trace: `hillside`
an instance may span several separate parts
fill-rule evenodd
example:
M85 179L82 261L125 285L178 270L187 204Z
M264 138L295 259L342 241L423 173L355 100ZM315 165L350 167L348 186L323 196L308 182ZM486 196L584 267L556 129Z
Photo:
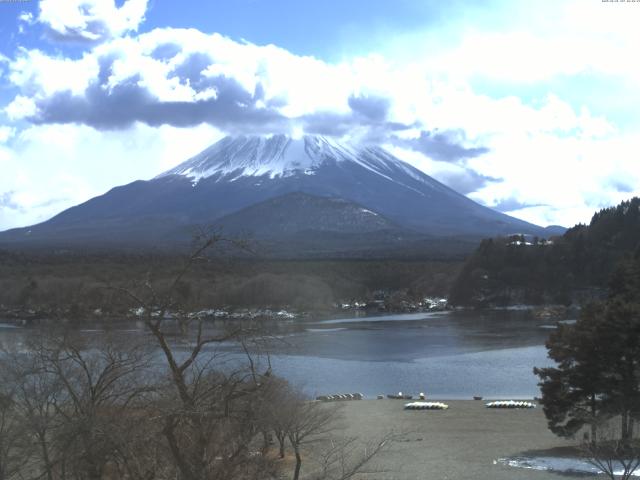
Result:
M566 304L579 303L604 295L612 273L617 266L632 256L640 254L640 198L634 198L615 207L604 209L594 214L589 225L580 224L548 242L529 237L500 237L483 240L473 255L467 260L451 290L451 302L458 305L473 306L556 303Z

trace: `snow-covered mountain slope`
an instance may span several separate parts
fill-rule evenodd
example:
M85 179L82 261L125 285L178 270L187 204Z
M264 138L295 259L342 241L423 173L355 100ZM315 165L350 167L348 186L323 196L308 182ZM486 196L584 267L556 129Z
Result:
M58 244L100 242L111 245L128 244L149 245L176 241L180 235L184 238L194 225L216 225L222 218L250 218L250 216L228 217L233 213L268 200L298 192L313 196L340 199L376 213L403 230L429 236L485 237L513 233L529 233L545 237L544 229L481 206L378 147L343 145L325 137L311 136L295 139L280 135L266 137L252 136L226 137L194 157L149 181L138 181L115 188L105 194L72 208L41 224L0 234L0 245L17 242L46 243L55 240ZM277 202L261 205L262 212L271 205L281 215L287 215L286 205ZM331 214L330 203L315 202L315 212L324 205L327 210L322 218L329 218ZM324 233L344 229L325 221ZM291 216L297 210L292 203Z
M436 189L441 185L378 147L358 147L338 143L327 137L307 135L299 139L293 139L284 135L274 135L269 137L251 136L226 137L192 158L155 178L160 178L172 175L180 175L190 178L195 183L207 178L215 177L217 181L233 181L243 177L266 177L272 179L301 175L313 175L326 164L349 163L357 165L390 181L396 181L390 176L394 169L400 168L408 175Z

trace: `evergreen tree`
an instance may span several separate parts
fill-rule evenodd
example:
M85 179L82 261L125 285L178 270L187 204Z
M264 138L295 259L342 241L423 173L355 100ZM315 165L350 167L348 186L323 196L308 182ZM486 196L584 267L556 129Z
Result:
M534 373L539 376L542 395L541 401L550 430L557 435L568 437L572 436L587 424L591 430L591 441L596 442L598 424L604 417L605 412L600 395L603 389L603 371L598 356L599 341L597 331L597 324L602 307L598 305L591 305L583 313L579 321L574 325L560 325L557 331L551 334L546 344L549 357L557 363L557 367L541 368L534 368Z
M621 423L621 439L623 444L628 444L632 439L634 422L640 418L640 309L638 304L634 302L627 302L620 298L614 298L606 302L604 311L598 321L597 335L600 347L597 353L597 359L601 364L602 385L603 391L601 396L604 409L611 416L619 416Z
M587 306L575 325L561 325L550 337L546 344L550 358L557 363L556 367L534 368L534 373L539 376L542 395L542 403L551 431L562 436L572 436L585 426L591 427L591 442L595 444L598 423L618 416L621 422L620 437L622 443L628 445L633 436L633 426L640 416L640 255L622 264L613 276L609 300Z

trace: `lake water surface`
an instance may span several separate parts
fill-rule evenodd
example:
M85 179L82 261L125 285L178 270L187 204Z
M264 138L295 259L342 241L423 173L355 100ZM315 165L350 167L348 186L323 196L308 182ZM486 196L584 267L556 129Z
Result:
M322 394L360 392L368 396L398 392L414 394L425 392L429 398L462 399L478 395L488 398L531 398L538 395L537 378L532 374L533 367L550 365L544 343L555 323L536 319L527 311L494 311L486 312L448 311L443 312L335 319L306 324L303 331L293 332L286 337L286 344L275 348L272 363L275 371L301 386L311 394Z
M533 367L551 365L543 344L556 322L534 318L528 311L504 310L484 312L455 311L315 320L277 322L279 340L270 346L273 372L300 386L310 395L359 392L369 396L401 392L415 395L423 391L429 398L450 399L463 399L478 395L488 398L531 398L538 395L537 379L532 372ZM31 330L0 327L0 340L19 344ZM145 334L141 328L129 325L132 334ZM100 328L84 330L87 335L100 334ZM234 346L229 345L223 348L233 355Z

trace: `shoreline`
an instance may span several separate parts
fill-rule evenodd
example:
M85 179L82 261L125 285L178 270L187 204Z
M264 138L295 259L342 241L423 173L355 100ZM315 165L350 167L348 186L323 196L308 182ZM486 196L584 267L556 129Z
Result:
M450 407L445 410L404 410L404 400L369 400L334 402L341 405L343 432L344 436L355 436L364 441L373 441L392 431L401 435L373 461L372 468L378 472L365 478L380 480L384 479L405 480L421 478L456 479L519 480L532 479L547 480L567 478L566 474L507 466L505 459L532 456L557 456L567 452L576 446L576 441L557 437L547 429L546 420L540 407L529 409L490 409L484 404L491 399L475 400L444 400Z
M202 318L208 323L231 321L249 321L253 320L331 323L355 319L374 319L388 316L448 313L454 311L479 312L502 311L529 312L538 319L558 320L570 313L575 315L580 311L581 305L566 306L555 304L514 304L505 306L497 305L476 306L448 305L443 308L419 308L412 310L385 310L377 311L358 309L336 309L300 311L287 311L285 306L272 309L268 307L234 307L230 312L223 309L207 308L192 312L191 315L203 314ZM140 321L141 317L132 312L117 314L97 314L91 309L85 312L83 320L67 317L68 312L15 307L3 307L0 311L0 322L24 327L45 326L52 323L76 325L89 324L114 324ZM225 315L213 315L214 310L224 311ZM286 315L279 316L281 309Z

